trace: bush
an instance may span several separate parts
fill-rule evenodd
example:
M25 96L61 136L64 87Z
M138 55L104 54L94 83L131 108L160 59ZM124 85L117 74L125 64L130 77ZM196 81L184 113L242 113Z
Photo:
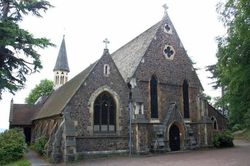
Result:
M215 134L212 140L214 146L218 148L228 147L232 147L234 146L233 141L233 137L231 133L227 131L226 131L219 133Z
M243 127L239 124L235 124L232 128L233 133L234 132L237 131L242 130Z
M250 129L250 109L247 109L249 110L245 113L244 118L245 128L246 128Z
M42 136L43 137L40 137L36 139L34 144L32 145L32 149L33 149L41 155L44 155L45 149L45 144L46 144L48 140L47 141L46 137Z
M23 157L24 153L25 153L26 147L25 138L23 133L22 130L16 129L9 129L11 130L6 130L6 131L0 134L0 165L7 164L7 163L15 161Z

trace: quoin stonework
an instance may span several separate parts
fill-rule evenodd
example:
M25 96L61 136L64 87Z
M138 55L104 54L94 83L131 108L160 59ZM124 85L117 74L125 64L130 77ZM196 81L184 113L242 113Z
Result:
M158 152L165 152L192 149L211 146L211 140L214 133L226 129L226 119L221 113L208 104L203 95L203 87L190 60L166 11L164 17L157 23L111 54L106 46L100 58L72 79L68 80L69 69L66 49L65 38L63 38L54 70L55 88L50 96L41 97L35 105L17 104L11 102L10 117L10 128L18 127L23 128L27 142L31 143L41 136L46 136L48 140L45 148L47 156L54 162L65 162L72 161L82 158L108 154L127 153L131 150L133 154L144 154ZM131 132L131 149L129 142ZM131 131L130 128L130 118L131 120ZM107 45L108 40L104 40Z

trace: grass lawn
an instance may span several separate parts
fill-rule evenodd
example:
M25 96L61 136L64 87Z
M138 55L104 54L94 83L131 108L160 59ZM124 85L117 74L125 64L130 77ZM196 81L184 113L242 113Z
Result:
M30 162L28 160L24 159L21 159L12 163L10 163L4 166L30 166Z

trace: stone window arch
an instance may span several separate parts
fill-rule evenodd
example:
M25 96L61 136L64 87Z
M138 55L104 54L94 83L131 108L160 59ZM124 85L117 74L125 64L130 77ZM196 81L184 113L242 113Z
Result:
M55 84L59 84L59 76L57 74Z
M60 80L60 84L64 84L64 77L65 76L61 75Z
M214 130L218 130L218 126L217 119L213 116L212 115L211 120L213 124L213 128Z
M183 82L182 91L183 89L183 106L184 114L184 118L188 118L187 119L190 117L189 112L189 85L187 80L185 79Z
M172 34L172 28L169 24L165 24L164 27L164 32L170 34Z
M104 91L98 95L94 102L94 114L93 118L94 122L94 132L115 132L116 130L116 106L115 101L112 95L106 91Z
M158 118L158 89L157 91L158 87L158 81L156 76L154 74L151 78L150 83L150 95L151 111L151 118Z
M110 72L110 66L108 64L104 64L104 76L107 76L105 77L109 76Z
M175 51L174 47L168 44L167 44L164 46L163 53L166 59L171 60L173 60L175 55Z

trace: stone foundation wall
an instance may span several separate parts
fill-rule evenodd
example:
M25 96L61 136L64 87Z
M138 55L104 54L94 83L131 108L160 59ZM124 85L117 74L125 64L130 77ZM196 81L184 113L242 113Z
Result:
M126 136L94 136L92 137L76 137L76 149L77 153L81 152L106 151L115 151L124 150L128 150L128 137Z

